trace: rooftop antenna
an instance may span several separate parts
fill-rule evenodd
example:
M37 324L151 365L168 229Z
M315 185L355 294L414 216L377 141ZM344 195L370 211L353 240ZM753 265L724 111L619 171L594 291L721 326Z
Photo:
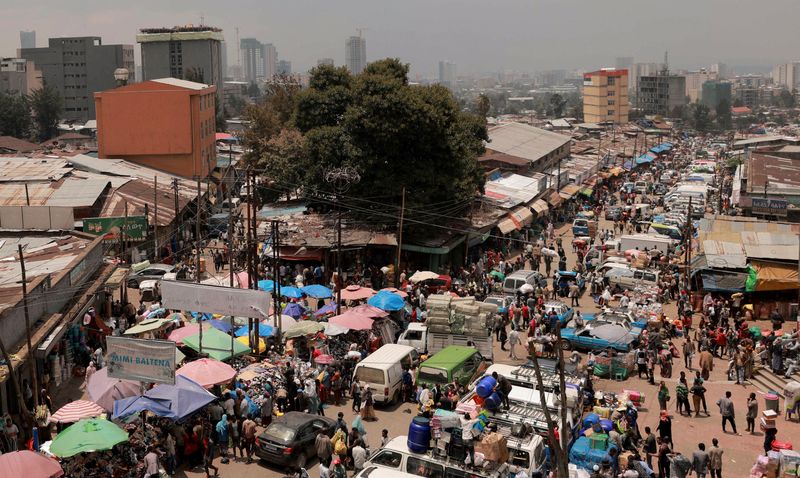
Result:
M201 26L205 25L204 20L204 15L201 11L200 16L200 24Z

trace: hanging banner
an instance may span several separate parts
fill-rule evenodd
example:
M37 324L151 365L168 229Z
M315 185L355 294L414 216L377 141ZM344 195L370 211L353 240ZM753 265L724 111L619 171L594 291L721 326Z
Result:
M109 336L106 338L108 351L106 359L108 370L108 376L114 378L144 382L175 384L176 358L176 343L171 341Z
M83 231L94 235L103 236L104 241L118 241L120 238L120 234L124 233L126 240L133 241L144 241L147 236L148 227L147 218L144 216L130 216L128 217L110 217L88 218L83 219Z
M162 280L161 284L162 306L169 309L243 317L265 318L268 313L270 304L270 294L258 290L242 289L168 280Z
M780 199L760 198L752 197L752 214L757 215L779 216L783 217L787 217L788 201Z

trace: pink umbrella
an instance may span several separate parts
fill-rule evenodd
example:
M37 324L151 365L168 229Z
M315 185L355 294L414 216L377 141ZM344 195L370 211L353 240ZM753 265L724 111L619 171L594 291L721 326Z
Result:
M317 364L332 364L335 360L334 356L328 355L320 355L314 359Z
M203 358L186 364L177 370L176 373L186 377L196 382L205 388L210 388L218 384L229 382L236 374L236 370L229 365L214 359Z
M189 324L174 330L169 334L168 339L179 344L181 344L185 338L199 333L199 324L195 323L196 324ZM206 322L203 324L204 328L204 331L209 329L212 326Z
M372 327L373 319L367 317L345 313L338 316L333 317L329 319L329 323L347 328L351 330L370 330Z
M126 398L140 394L140 386L139 382L124 380L108 377L108 368L105 367L91 375L87 384L86 388L92 401L99 405L105 410L109 412L113 411L114 401L119 399Z
M381 289L381 291L385 291L397 294L404 298L408 298L408 294L404 291L398 289L396 288L391 287L387 288Z
M388 312L381 309L368 304L363 304L356 307L351 308L341 315L347 314L351 314L363 317L372 318L381 318L386 317L390 314Z
M85 418L93 418L102 415L106 412L101 406L93 402L85 400L76 400L65 405L56 412L50 418L50 422L55 423L73 423Z
M372 289L367 287L363 287L356 285L350 285L341 291L341 296L342 300L362 300L367 299L377 292Z
M63 476L64 472L58 462L41 454L28 450L22 450L3 454L0 458L0 476L5 477L53 478L57 478Z

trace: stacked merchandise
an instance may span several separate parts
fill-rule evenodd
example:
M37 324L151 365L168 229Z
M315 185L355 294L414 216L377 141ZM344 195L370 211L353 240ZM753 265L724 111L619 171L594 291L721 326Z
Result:
M498 312L495 305L476 302L474 297L454 297L447 295L432 295L428 297L427 308L427 325L430 332L436 334L475 335L486 335L486 321Z
M769 451L766 456L762 455L758 456L749 474L749 478L797 478L800 474L800 453L791 450Z

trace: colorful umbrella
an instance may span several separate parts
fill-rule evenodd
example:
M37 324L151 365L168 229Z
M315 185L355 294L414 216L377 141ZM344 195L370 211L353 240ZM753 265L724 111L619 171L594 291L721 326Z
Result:
M274 335L274 328L271 326L264 323L259 322L258 328L260 337L265 337ZM248 336L250 332L249 325L244 325L236 330L235 333L236 337Z
M218 319L214 319L209 321L211 326L221 331L226 333L230 332L233 328L229 320L227 321L222 320Z
M369 299L367 303L370 305L386 311L395 311L403 309L405 302L403 298L396 294L391 292L381 291Z
M406 292L396 288L392 287L388 287L380 290L379 293L384 291L394 293L401 296L404 299L408 297L408 295Z
M258 289L262 291L271 292L274 290L274 281L270 280L259 280L257 286L258 284Z
M333 295L332 290L324 286L316 284L301 287L301 291L310 297L320 299L331 298Z
M124 335L137 335L158 330L172 323L174 320L161 318L149 318L124 331Z
M279 291L281 296L284 297L293 298L297 299L303 297L303 291L297 287L289 286L280 287Z
M319 317L329 314L335 313L337 308L336 302L330 302L321 308L314 312L314 316Z
M172 412L170 409L170 402L167 400L157 399L153 399L143 396L136 396L114 401L113 419L118 419L127 417L141 412L146 410L160 417L172 417Z
M91 418L103 415L106 411L99 405L93 402L85 400L76 400L65 405L53 414L50 418L50 422L55 423L73 423L85 418Z
M176 374L188 377L205 388L209 388L215 385L229 382L236 374L236 370L228 364L212 359L203 358L195 361L190 362L178 369Z
M341 290L341 300L362 300L367 299L376 293L373 289L367 287L363 287L356 285L351 285Z
M494 277L499 280L503 280L505 279L505 275L502 273L496 270L492 270L488 275Z
M231 336L211 327L208 331L203 331L202 348L202 352L207 354L212 358L222 361L241 355L248 353L251 349L234 340L232 350ZM186 337L183 341L184 345L189 347L196 351L200 352L200 341L199 334Z
M324 325L321 323L313 321L300 321L286 329L285 336L288 339L302 336L316 333L324 329Z
M69 427L57 435L50 447L50 453L60 458L70 457L80 453L107 450L111 449L114 445L128 441L128 433L110 421L102 419L83 419Z
M28 450L22 450L3 454L0 457L0 476L5 477L49 478L57 478L63 476L64 472L58 462L41 454Z
M285 332L290 326L294 325L297 321L295 318L287 315L281 315L279 320L280 320L281 327ZM271 317L268 319L263 322L275 328L276 326L275 321L275 317Z
M181 420L191 415L208 404L217 399L217 397L192 380L184 376L176 375L175 385L161 384L145 392L144 396L152 399L160 400L164 400L168 402L171 413L169 417L177 420Z
M242 337L237 337L237 341L250 348L250 336L240 336ZM259 344L258 349L259 353L264 353L266 350L266 343L263 338L259 337Z
M298 319L304 315L306 311L300 304L296 303L289 303L283 310L282 314L295 318L293 319Z
M199 334L199 324L194 324L189 324L180 328L174 330L169 334L168 339L179 344L183 343L183 339L189 336ZM212 327L209 323L203 323L203 330L205 331Z
M328 336L335 336L343 334L348 332L350 330L347 328L339 325L333 324L326 322L324 326L324 334Z
M91 399L93 401L107 411L113 411L114 401L120 399L138 395L141 389L139 382L124 380L108 377L108 368L106 367L91 375L88 381L86 388Z

